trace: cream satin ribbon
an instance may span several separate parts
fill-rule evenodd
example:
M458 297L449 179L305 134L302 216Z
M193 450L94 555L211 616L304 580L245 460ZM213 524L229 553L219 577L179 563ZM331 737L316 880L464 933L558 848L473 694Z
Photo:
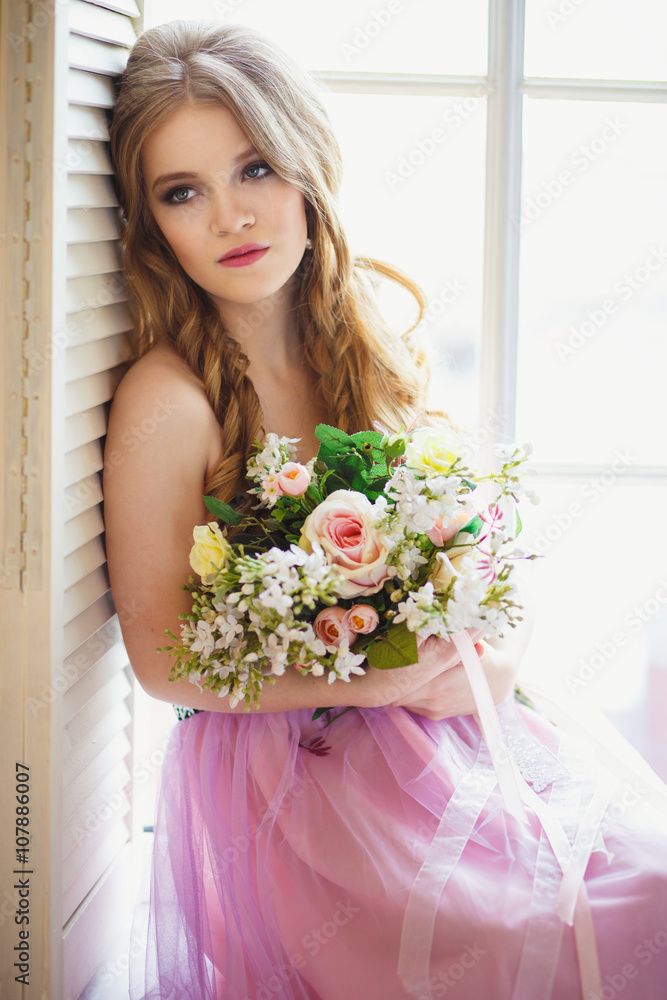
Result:
M476 822L496 784L496 776L490 767L479 767L479 753L477 761L457 785L444 811L432 841L410 891L403 924L398 963L398 974L407 992L418 1000L433 1000L429 981L429 965L439 900L474 830Z
M477 715L478 723L489 750L507 812L522 824L528 822L521 795L520 785L523 780L513 764L506 746L498 717L480 659L470 636L466 631L452 634L451 639L459 653L469 681L478 711Z
M466 631L452 634L451 639L459 653L471 686L478 712L478 722L486 743L507 811L519 822L528 822L524 803L533 811L541 825L563 874L556 907L558 917L574 929L583 998L602 995L602 986L594 927L584 876L607 807L613 791L613 781L610 775L598 785L584 814L572 845L568 839L557 816L526 782L508 752L483 668L471 638ZM432 998L428 970L438 904L443 890L460 857L491 790L487 786L490 772L484 770L483 795L476 798L470 795L477 768L473 766L456 789L446 808L423 864L413 884L405 913L399 954L398 973L407 992L424 1000ZM433 892L433 879L438 881L439 891ZM432 890L425 894L421 891L428 884ZM430 905L424 910L424 894Z

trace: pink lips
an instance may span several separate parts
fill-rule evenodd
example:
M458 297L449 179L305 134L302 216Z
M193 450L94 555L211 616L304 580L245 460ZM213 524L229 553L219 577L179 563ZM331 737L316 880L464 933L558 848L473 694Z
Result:
M224 266L231 267L240 267L249 265L260 259L269 249L268 245L254 244L246 244L233 249L217 261Z

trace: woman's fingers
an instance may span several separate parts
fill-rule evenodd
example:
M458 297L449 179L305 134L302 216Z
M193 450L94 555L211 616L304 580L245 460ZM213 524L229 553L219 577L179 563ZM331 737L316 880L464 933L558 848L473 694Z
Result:
M426 681L415 691L406 692L396 700L393 704L434 720L475 713L477 708L465 670L462 665L457 665ZM476 646L489 686L493 701L497 704L510 694L513 686L518 664L510 658L502 648L498 649L484 642L477 642Z
M431 636L418 643L419 659L416 664L385 671L369 668L366 676L371 692L371 703L373 707L389 705L406 707L418 714L437 719L476 712L476 708L466 673L461 664L459 652L454 643L437 636ZM498 646L479 640L480 630L469 630L487 676L494 703L503 700L512 688L519 661L500 642Z
M408 699L427 683L444 672L448 671L460 661L460 656L453 644L433 636L425 640L419 648L419 659L417 663L403 667L387 670L369 668L366 673L367 683L372 689L373 707L379 707L397 703L403 699Z

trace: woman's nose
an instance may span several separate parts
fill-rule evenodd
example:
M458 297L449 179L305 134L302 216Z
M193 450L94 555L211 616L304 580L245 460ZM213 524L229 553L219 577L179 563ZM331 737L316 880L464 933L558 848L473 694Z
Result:
M215 192L212 198L211 217L211 230L216 234L237 232L255 222L254 214L244 193L226 187Z

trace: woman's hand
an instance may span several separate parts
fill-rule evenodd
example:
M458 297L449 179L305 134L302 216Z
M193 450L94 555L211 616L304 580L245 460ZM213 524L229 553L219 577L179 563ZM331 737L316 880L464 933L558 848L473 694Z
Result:
M407 691L390 703L434 720L475 713L477 709L465 669L460 662L457 650L453 662L451 642L432 636L420 646L419 666L425 668L423 684L416 690ZM532 631L533 613L532 602L522 593L523 619L514 629L508 629L504 638L493 636L476 644L494 703L498 704L508 696L512 690ZM433 666L438 663L442 664L440 672L433 673ZM479 633L472 633L473 641Z
M414 692L391 703L434 720L475 713L477 709L465 669L459 661L430 680ZM501 645L493 645L488 641L478 641L475 645L485 672L494 703L499 703L512 691L520 660L502 646L502 640L498 640ZM443 655L442 646L446 649L453 644L432 636L424 645L431 644L423 653L423 658L439 657Z

